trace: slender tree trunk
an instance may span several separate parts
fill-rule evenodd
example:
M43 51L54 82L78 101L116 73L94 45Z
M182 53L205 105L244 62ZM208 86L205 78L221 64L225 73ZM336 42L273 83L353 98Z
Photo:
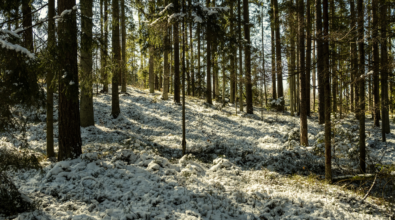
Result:
M182 152L184 156L186 153L186 134L185 115L185 80L186 70L185 61L186 57L185 56L186 50L185 45L186 47L186 39L187 35L185 25L185 17L183 17L182 25L183 41L183 62L182 66L183 70L182 89ZM183 0L183 11L184 15L186 13L186 9L185 0Z
M173 31L174 51L174 102L180 104L180 67L179 48L179 23L180 22L176 21L173 26ZM174 0L174 8L177 14L179 11L179 5L178 0Z
M155 85L155 81L154 64L154 49L153 42L150 42L149 51L149 90L151 94L154 93ZM149 8L150 14L154 14L155 0L154 2L150 1L149 6L150 4Z
M244 35L247 45L246 43L245 50L245 58L246 78L245 76L246 84L246 93L247 113L249 114L253 114L253 106L252 91L251 70L251 45L250 38L249 17L249 9L248 0L243 0L243 11L244 31Z
M271 9L272 9L270 14L271 20L270 18L271 28L271 57L272 75L272 99L277 99L276 79L276 66L275 41L275 29L274 8L274 0L271 0Z
M28 28L32 26L32 11L29 0L22 0L22 10L23 18L22 23L23 27L25 30L23 33L24 43L24 47L30 51L32 51L34 50L33 43L33 30L32 28Z
M113 62L114 68L113 66L112 87L112 110L111 114L113 118L117 118L118 117L120 113L119 96L119 92L118 88L119 84L119 78L121 67L121 61L120 47L119 32L120 34L119 27L119 0L112 0L112 10L113 8L112 15L112 44Z
M46 121L47 125L47 158L51 158L55 157L54 149L53 126L53 99L54 87L55 83L53 83L55 73L52 71L48 71L46 80L47 86L47 113L46 111L47 119ZM56 45L55 30L55 23L53 18L55 15L55 0L48 0L48 19L49 17L48 24L48 47L50 51L53 51Z
M313 112L315 112L316 100L316 69L316 55L315 57L316 51L316 43L315 39L312 43L313 43L313 56L312 60L313 62L312 71L313 69L312 73L313 95Z
M225 65L226 61L225 63L225 53L223 49L222 56L222 63L221 68L222 66L222 77L223 75L222 84L222 103L225 103L225 92L226 80Z
M311 96L310 98L311 91L310 86L311 60L311 14L310 10L311 0L307 0L306 13L307 26L306 29L306 41L307 45L306 50L306 69L305 67L306 74L305 78L306 82L306 113L309 117L311 113L310 108L311 110Z
M296 104L295 95L295 27L293 27L294 21L295 23L294 14L294 6L295 6L293 1L291 1L291 5L289 9L290 23L290 49L291 47L290 56L289 74L290 80L290 88L291 108L291 116L295 116L295 108Z
M58 74L59 92L59 119L58 123L59 133L59 146L58 159L59 161L77 158L82 154L82 143L80 131L80 123L79 102L78 98L79 92L78 68L77 59L77 50L78 46L77 41L77 31L76 12L73 10L72 12L63 16L63 22L58 22L58 48L63 51L59 56L59 62L60 68L65 72ZM76 5L75 0L58 0L57 4L58 8L58 14L60 14L64 11L72 8Z
M197 31L196 33L198 41L197 54L198 69L197 72L198 81L199 89L198 91L199 99L202 95L202 82L201 65L200 61L201 57L201 50L200 52L201 44L201 25L199 22L197 25Z
M359 87L359 127L360 125L359 132L360 163L361 172L366 173L366 164L365 141L365 81L364 77L361 77L358 79ZM364 42L364 9L363 0L357 0L358 16L358 33L359 37L358 41L359 57L359 64L361 68L359 68L359 76L365 76L365 65Z
M122 42L122 59L121 64L122 82L121 91L122 93L126 93L127 80L126 73L126 62L127 64L126 57L126 37L127 39L126 30L126 25L127 19L125 16L125 0L121 0L121 24Z
M331 44L331 49L329 53L329 54L331 62L332 75L331 73L332 79L332 110L335 117L336 119L337 109L337 86L338 88L337 80L336 61L337 60L336 49L336 45L334 41L331 41L330 46ZM330 4L331 18L332 22L331 23L331 33L335 32L335 15L334 0L330 0Z
M206 50L207 56L207 79L207 85L206 98L206 102L210 104L212 104L211 83L211 42L211 35L210 30L211 28L211 24L210 19L207 24L206 36L207 44L207 52ZM210 0L206 0L206 6L209 7L210 7Z
M305 26L304 21L304 4L303 0L299 0L298 11L298 31L299 39L300 69L299 75L300 79L300 144L304 146L308 146L307 127L307 106L308 108L307 101L308 103L307 96L307 85L305 63L305 43L304 30Z
M382 106L381 104L382 112L382 123L383 137L385 137L385 134L389 134L390 132L389 115L389 109L388 86L388 71L389 67L387 57L388 57L387 44L387 28L388 30L387 23L387 4L385 0L381 0L381 15L380 13L381 19L381 74L381 94Z
M238 27L239 27L238 31L239 49L239 93L240 111L243 111L243 82L242 57L242 47L241 28L241 2L242 1L238 0Z
M380 126L379 121L380 112L379 105L380 100L379 95L379 73L380 69L379 64L379 57L378 40L379 42L378 35L378 24L379 26L378 19L377 11L378 9L378 2L377 0L373 0L372 3L372 18L373 16L372 23L372 37L373 43L372 41L373 47L373 93L374 103L373 108L374 124L375 128Z
M107 74L108 73L107 68L108 52L108 1L110 0L104 0L104 48L103 53L104 51L103 58L104 63L103 66L104 68L103 73L104 71L103 78L104 78L103 83L103 91L104 93L108 93L108 83L109 85L108 78L109 78Z
M192 35L193 31L192 32L193 24L192 22L189 23L190 29L190 56L189 58L191 66L190 70L191 78L191 84L192 96L195 96L195 79L194 58L193 41ZM188 3L189 7L192 7L192 3L191 0L189 0ZM191 8L189 11L189 15L191 15Z
M80 62L81 68L81 76L82 80L81 87L80 115L81 126L86 127L94 125L93 97L93 85L92 66L93 62L92 55L92 26L93 26L91 18L93 14L92 9L93 4L92 0L81 0L81 50L81 58Z
M318 94L319 104L318 108L319 114L319 124L324 124L325 122L325 95L324 91L325 89L324 80L325 76L324 67L325 66L324 62L324 55L325 57L322 38L323 35L322 30L321 3L321 0L316 0L316 34L317 42L316 40L317 54L317 67L318 89Z
M358 66L357 45L357 37L356 33L353 37L353 41L351 43L351 57L352 75L351 73L352 79L352 84L354 91L352 99L353 102L351 104L352 111L356 112L357 113L359 107L358 106L359 101L358 100L359 95L357 81L358 77L356 77L358 74ZM354 0L350 0L350 4L351 22L351 28L357 30L355 10ZM357 116L358 118L358 113Z
M163 69L163 88L162 99L164 100L168 100L169 81L169 57L170 43L169 36L170 28L165 23L166 27L164 39L164 53L163 58L164 62ZM168 4L168 0L165 0L164 4L166 5Z
M332 181L331 158L331 122L330 115L331 111L330 106L330 83L329 60L329 45L328 41L324 41L323 49L324 59L323 64L324 62L324 78L323 82L324 86L325 102L325 177L326 181L330 182ZM327 38L329 33L328 31L329 27L328 4L328 0L323 0L323 7L324 31L323 36Z
M233 42L230 46L232 52L229 54L230 64L230 101L231 103L235 103L235 99L236 95L235 90L236 85L235 80L237 76L236 77L235 61L234 57L236 56L236 47L235 49ZM235 33L234 26L234 1L231 1L229 2L230 6L230 31L232 34Z

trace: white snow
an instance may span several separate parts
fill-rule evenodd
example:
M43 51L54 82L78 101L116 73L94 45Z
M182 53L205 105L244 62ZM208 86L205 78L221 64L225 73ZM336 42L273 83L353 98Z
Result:
M279 116L266 112L262 121L259 114L234 116L234 106L227 106L221 112L203 105L204 101L196 98L188 99L186 107L187 149L188 154L181 158L181 107L173 104L172 100L164 101L154 97L161 94L151 95L144 91L128 87L128 94L120 94L121 115L116 119L111 118L111 94L102 94L94 97L95 126L80 129L83 142L83 154L77 159L53 163L48 162L43 172L33 170L9 172L20 191L31 199L41 201L42 208L38 211L19 214L18 219L30 219L33 215L40 219L219 219L388 219L377 211L377 207L368 203L356 204L349 202L342 202L343 194L338 188L329 186L321 191L289 181L283 175L287 173L303 173L304 166L321 173L322 157L312 153L322 150L321 142L323 126L318 124L312 119L308 119L310 148L301 147L295 139L298 135L299 118L286 115ZM30 149L46 154L45 114L41 114L42 123L29 123L27 132ZM336 132L340 135L354 134L355 128L352 119L348 117L336 125ZM0 146L10 149L20 146L21 142L5 135L0 140ZM337 140L336 151L341 154L352 149L351 142ZM393 165L395 155L393 151L387 151L381 162ZM377 145L367 151L373 157L384 149ZM387 138L389 146L386 150L394 148L395 137L392 133ZM55 151L57 151L58 124L54 122ZM368 139L375 140L380 135L372 132ZM56 110L53 120L58 120ZM55 110L57 105L57 98L55 94Z

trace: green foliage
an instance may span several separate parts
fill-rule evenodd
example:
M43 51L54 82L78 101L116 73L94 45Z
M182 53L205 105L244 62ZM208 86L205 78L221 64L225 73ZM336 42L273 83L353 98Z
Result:
M2 47L0 47L0 103L2 103L0 106L0 131L11 131L19 128L14 115L13 108L17 106L22 108L35 106L37 108L44 105L43 99L44 95L43 91L39 86L38 81L40 70L39 60L32 58L32 54L22 47L18 45L21 41L16 34L2 30L0 32L0 38Z
M38 157L30 152L26 150L13 150L1 148L0 151L0 171L11 170L32 169L40 169L42 168L39 162L40 157Z
M18 190L14 183L8 177L5 172L0 172L0 214L7 216L13 215L19 213L27 211L32 210L34 209L34 205L27 196L21 194Z

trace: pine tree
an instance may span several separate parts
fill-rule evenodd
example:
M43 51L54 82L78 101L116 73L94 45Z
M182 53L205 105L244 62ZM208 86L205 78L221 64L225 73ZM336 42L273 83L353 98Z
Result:
M111 114L113 118L117 118L118 117L120 113L119 96L119 88L118 90L120 74L121 66L120 42L119 35L120 32L119 27L119 0L112 0L112 10L113 8L112 15L112 56L113 64L112 87L112 110Z
M247 113L249 114L253 114L252 84L251 79L251 47L249 21L249 11L248 0L243 0L243 11L244 31L244 35L246 41L245 52L245 62L246 74L245 78L246 82L246 93Z
M46 122L47 126L47 158L51 158L55 157L54 146L54 140L53 119L54 109L53 105L54 101L53 99L54 87L53 79L54 80L54 70L48 71L46 80L47 84L47 106L46 111L47 118ZM55 30L55 24L54 20L55 12L55 0L48 0L48 50L52 51L56 45Z
M59 120L58 124L59 130L59 146L58 159L59 161L71 158L71 159L78 158L82 152L81 148L82 144L80 129L80 119L78 93L79 86L77 58L77 26L75 9L68 13L64 13L61 22L58 22L58 48L63 52L59 54L59 63L61 72L58 74L59 92ZM75 0L58 0L57 4L58 8L58 14L62 14L64 11L72 9L76 6Z
M92 12L93 0L81 0L81 58L80 62L81 68L81 80L82 78L81 87L80 115L81 126L86 127L94 125L93 97L93 91L92 84L93 86L92 65L93 60L92 55L92 17L93 13Z

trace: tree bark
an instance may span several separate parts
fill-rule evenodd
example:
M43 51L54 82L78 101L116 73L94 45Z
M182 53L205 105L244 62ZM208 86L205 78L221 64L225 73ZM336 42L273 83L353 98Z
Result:
M200 34L201 29L201 25L199 22L197 25L197 31L196 33L198 41L197 52L197 58L198 66L197 73L199 89L198 92L199 99L202 95L202 82L201 65L200 58L201 60L201 50L200 52L201 44L201 32Z
M103 83L103 91L104 93L108 93L108 83L109 85L108 78L109 78L107 74L108 72L107 68L108 52L108 0L104 0L104 47L103 52L105 53L101 56L103 56L102 60L103 58L104 63L102 68L104 68L103 73L104 71L103 78L104 78Z
M307 26L306 29L306 41L307 45L306 50L306 69L305 67L306 74L305 78L306 82L306 113L309 117L311 113L310 108L311 110L311 96L310 98L311 91L310 86L311 60L311 11L310 13L311 0L307 0L306 13Z
M150 46L149 47L149 91L151 94L154 93L155 85L155 81L154 64L154 47L153 42L149 42ZM149 4L150 5L149 8L150 14L154 14L154 12L155 2L150 1ZM151 32L153 30L149 31ZM154 34L153 33L149 33L152 34Z
M163 58L164 62L163 69L163 88L162 99L164 100L168 100L169 81L169 52L170 48L169 31L170 31L169 28L166 23L165 33L164 40L164 53ZM166 5L169 3L167 2L169 1L165 0L164 4Z
M390 67L388 64L388 58L387 60L388 55L387 46L387 10L387 4L385 0L381 0L381 14L380 12L381 20L381 40L382 38L381 45L381 94L382 106L381 104L382 112L382 124L383 136L384 138L385 134L389 134L390 132L389 115L389 109L388 86L388 70Z
M284 102L285 98L283 93L282 74L282 68L281 49L281 41L280 32L279 13L278 0L272 0L274 1L275 15L275 25L276 45L276 66L277 72L276 70L277 76L277 94L278 98L283 97L283 103L276 109L279 111L283 111L284 109Z
M316 39L317 53L317 67L318 89L318 94L319 104L318 108L319 114L319 124L324 124L325 122L325 98L324 87L325 89L324 80L325 76L324 67L325 66L324 61L324 55L325 57L322 38L323 37L322 28L321 6L321 0L316 0L316 35L317 41Z
M29 0L22 0L22 9L23 17L22 24L24 29L25 29L23 33L24 41L24 47L30 51L33 52L34 49L33 44L33 30L32 28L28 28L32 26L32 12Z
M242 47L241 28L241 5L240 7L241 2L242 1L238 0L238 31L239 49L239 99L240 111L243 111L243 83L242 58Z
M304 31L305 27L304 20L304 4L303 0L299 0L298 11L298 32L299 38L300 70L299 74L300 80L300 144L303 146L308 146L307 127L307 106L308 108L307 101L308 103L307 96L307 85L305 63L305 42Z
M233 42L230 46L232 52L229 54L230 58L230 103L235 103L235 99L236 95L235 91L236 83L235 85L236 81L235 80L237 76L236 75L235 64L236 48L235 49ZM235 33L234 26L234 1L230 1L230 31L232 34Z
M185 58L186 52L186 47L185 49L186 44L186 40L187 36L185 25L185 17L183 17L182 25L183 41L183 58L182 62L183 62L182 66L183 70L182 89L182 152L184 156L186 153L186 137L185 110L185 81L186 69L185 62L186 56ZM183 0L183 11L184 15L186 13L186 9L185 0Z
M122 81L121 92L124 93L126 93L127 78L126 75L126 62L127 64L126 57L126 37L127 39L126 30L126 24L127 20L125 16L125 0L121 0L121 24L122 42L122 52L121 71L122 77L121 75Z
M119 90L118 90L121 66L120 42L119 37L120 30L119 29L119 0L112 0L112 10L113 8L112 15L112 44L113 62L114 68L113 66L112 87L112 110L111 114L113 118L117 118L118 117L120 113L119 96Z
M273 100L277 99L276 79L276 65L275 46L275 29L274 8L274 0L271 0L271 11L270 15L271 31L271 58L272 76L272 98Z
M174 51L174 102L178 104L180 104L180 68L179 49L179 23L180 22L176 21L173 26L173 31ZM179 13L179 5L178 0L174 0L174 5L175 13Z
M82 142L80 132L80 121L79 102L78 98L79 92L78 68L77 59L77 50L78 46L77 41L77 25L75 12L74 9L71 13L63 16L63 22L58 22L58 48L63 51L59 56L59 61L60 69L64 71L59 74L59 120L58 124L59 132L59 146L58 159L59 161L78 158L82 153ZM61 14L63 11L72 9L76 5L75 0L58 0L57 4L58 8L58 14Z
M360 167L362 172L365 173L366 171L366 163L365 140L365 81L364 77L359 77L358 81L359 85L359 127L359 133ZM358 33L359 39L358 38L359 59L359 66L362 68L359 68L359 76L365 76L365 65L364 42L364 9L363 0L357 0L358 16Z
M55 157L54 149L53 126L53 104L54 82L53 84L54 76L54 71L48 71L46 80L47 86L47 105L46 112L47 118L46 122L47 128L47 158L51 158ZM55 22L53 18L55 15L55 0L48 0L48 19L49 17L48 24L48 47L51 52L56 45L55 30Z
M373 123L375 127L379 127L380 126L379 119L380 113L379 104L380 100L379 95L379 73L380 69L379 64L379 59L378 40L379 42L378 35L378 17L377 13L378 7L378 2L377 0L373 0L372 3L372 18L373 16L372 23L372 37L373 43L372 41L373 47L373 94L374 102L373 109L374 123Z
M92 19L93 11L92 13L93 1L91 0L81 0L81 58L80 62L81 68L81 76L82 80L81 87L80 115L81 126L84 127L93 126L94 124L93 96L93 85L92 66L93 62L92 55Z
M206 102L210 104L212 104L211 78L211 36L210 32L211 28L211 24L210 20L208 20L207 25L206 35L207 45L206 54L207 52L207 83L206 98ZM209 7L210 7L210 0L206 0L206 6Z
M327 39L328 37L329 22L328 9L328 0L323 0L323 7L324 31L323 35L325 39L323 47L324 61L323 59L324 67L324 78L323 82L324 86L325 102L325 178L328 182L332 181L331 158L331 122L330 115L331 111L330 106L331 99L330 98L330 83L329 60L329 44Z
M189 34L190 40L189 39L190 47L190 56L189 58L191 67L189 71L190 71L191 83L191 90L192 96L195 96L195 79L194 62L194 58L193 41L192 34L193 32L192 27L193 29L193 25L192 20L189 24L190 30L189 28L190 32ZM193 7L192 6L192 1L190 0L188 2L189 7ZM189 10L189 14L191 17L191 8Z
M246 72L245 70L246 77L245 75L246 85L246 95L247 113L249 114L253 114L253 103L252 92L251 71L251 43L250 38L249 17L249 9L248 0L243 0L243 6L244 36L246 41L245 52L245 64ZM282 82L281 80L281 84L282 86Z

